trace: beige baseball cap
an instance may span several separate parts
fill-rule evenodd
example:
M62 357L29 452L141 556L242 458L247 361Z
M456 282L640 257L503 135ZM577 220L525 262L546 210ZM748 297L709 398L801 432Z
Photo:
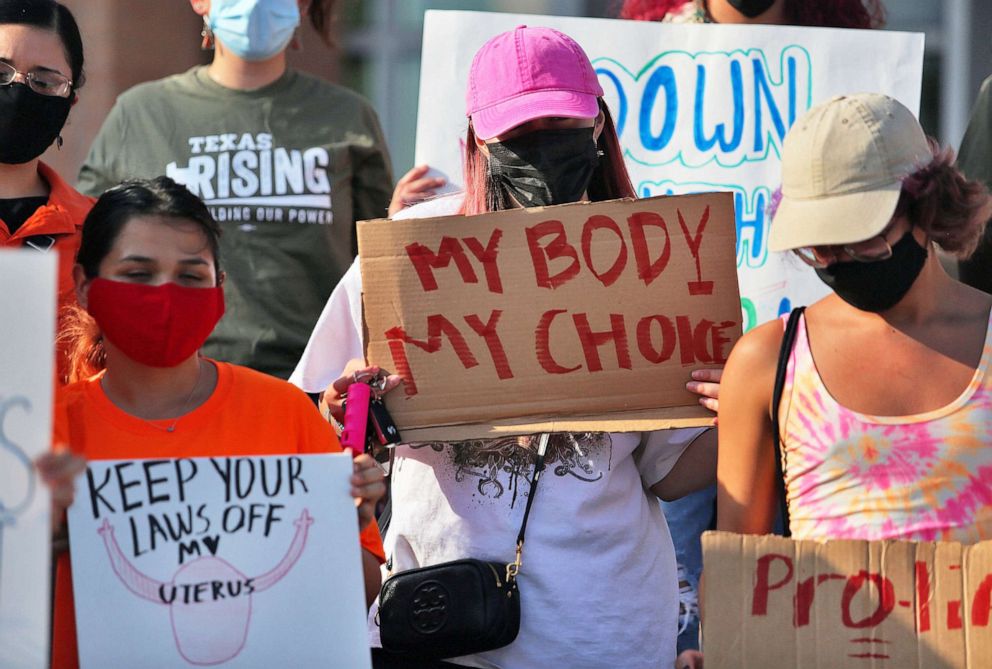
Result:
M782 159L782 198L771 227L769 247L773 252L811 246L850 244L870 239L883 231L891 219L899 199L902 179L930 162L933 154L920 124L909 110L895 99L881 94L862 93L836 97L810 110L795 122L784 140Z

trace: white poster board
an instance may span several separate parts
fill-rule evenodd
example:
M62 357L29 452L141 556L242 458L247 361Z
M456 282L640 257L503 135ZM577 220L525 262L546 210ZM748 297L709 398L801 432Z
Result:
M160 667L221 666L227 668L340 666L370 668L362 569L355 508L349 492L350 456L343 454L303 456L225 457L167 460L93 461L77 482L77 498L69 513L72 569L79 654L82 668L155 666Z
M48 667L49 650L50 568L50 494L35 473L33 460L51 447L57 256L30 250L0 250L0 329L4 333L0 351L0 666L12 669Z
M520 25L553 27L573 37L586 51L598 73L622 143L631 176L639 197L729 189L735 194L738 239L737 258L745 330L828 293L810 269L789 255L768 253L769 219L765 211L780 182L781 141L791 123L807 109L840 93L873 92L890 94L916 113L920 101L924 38L922 34L794 27L673 24L581 18L452 11L428 11L425 18L419 105L416 162L435 167L458 188L461 181L461 152L467 124L464 101L469 68L476 50L492 36Z

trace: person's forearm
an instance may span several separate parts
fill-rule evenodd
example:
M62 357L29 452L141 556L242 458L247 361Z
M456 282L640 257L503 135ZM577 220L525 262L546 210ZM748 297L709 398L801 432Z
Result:
M380 564L378 558L367 550L363 548L361 552L362 556L366 603L369 608L379 593L381 585L381 577Z

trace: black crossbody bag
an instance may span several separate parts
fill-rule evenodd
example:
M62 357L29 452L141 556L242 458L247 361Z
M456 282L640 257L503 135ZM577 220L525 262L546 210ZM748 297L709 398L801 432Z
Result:
M517 538L515 559L512 563L493 562L468 558L404 571L390 577L381 586L377 618L383 650L400 658L434 660L472 654L508 646L518 635L520 623L520 595L517 581L528 519L544 464L549 435L543 433L539 439L536 461L522 522Z
M775 474L779 508L779 512L783 526L783 536L791 537L790 521L786 488L785 484L780 432L778 415L789 361L796 337L800 318L804 312L805 307L798 307L790 313L784 333L777 364L772 400L772 431L774 446Z

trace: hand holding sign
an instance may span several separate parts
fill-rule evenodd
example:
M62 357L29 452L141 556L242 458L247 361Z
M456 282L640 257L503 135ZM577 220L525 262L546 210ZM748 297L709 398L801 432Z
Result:
M44 453L35 460L34 464L44 483L48 485L51 490L53 509L53 517L56 523L62 523L62 513L73 503L75 495L75 481L79 474L85 470L87 460L63 448L58 448L53 452Z
M712 416L685 387L690 367L722 365L742 325L735 269L733 197L728 192L702 195L576 204L463 217L360 223L359 238L369 363L394 368L404 381L404 393L387 396L388 407L407 439L442 438L453 436L436 426L466 425L460 435L477 437L504 426L518 434L546 430L637 430L712 424ZM717 388L703 385L695 390L714 400Z
M388 213L390 217L405 208L434 196L436 193L435 189L441 188L447 183L445 179L438 177L430 177L426 176L431 169L426 165L419 165L410 169L397 183L388 209Z
M384 481L384 473L372 457L363 453L355 457L353 463L353 473L350 479L351 488L350 493L354 497L358 512L360 529L364 529L375 517L374 513L377 503L385 495L386 489Z
M691 374L693 380L687 383L686 387L689 391L700 395L699 404L705 407L714 413L718 413L719 401L720 383L723 371L722 369L706 369L694 370ZM716 424L716 418L713 423Z

